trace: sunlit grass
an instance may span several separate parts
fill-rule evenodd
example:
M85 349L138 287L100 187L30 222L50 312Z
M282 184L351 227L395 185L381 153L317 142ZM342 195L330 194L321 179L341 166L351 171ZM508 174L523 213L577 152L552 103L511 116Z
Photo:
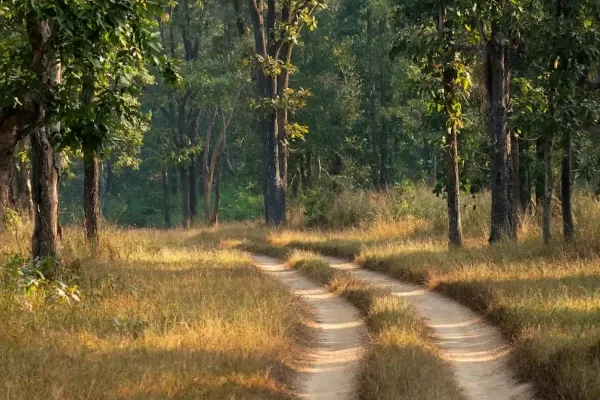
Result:
M521 378L533 380L544 399L600 399L600 236L600 203L594 198L581 194L576 195L575 213L578 231L576 242L565 245L560 239L560 209L555 210L554 227L555 240L549 247L541 243L539 215L529 216L523 221L518 242L506 242L490 247L487 243L489 212L489 199L485 196L468 198L462 215L467 247L461 250L450 250L447 245L445 203L428 192L416 193L405 206L406 214L383 211L377 218L368 217L360 227L341 230L286 230L268 233L265 239L272 245L308 249L333 255L354 258L365 267L387 273L400 279L423 284L442 292L485 314L500 327L516 348L514 361ZM342 212L343 203L339 201L337 213Z
M69 272L63 279L79 285L84 297L81 304L48 303L43 292L25 299L8 290L0 291L0 394L7 399L269 399L291 399L291 368L295 364L303 311L293 297L254 268L249 258L242 253L205 240L205 231L122 230L108 227L101 245L93 255L84 245L82 231L67 229L63 243L63 261ZM27 249L9 235L3 242L0 259L0 273L9 253L27 253Z
M362 311L366 318L370 333L369 350L362 368L360 392L361 399L400 400L460 400L464 398L455 383L450 368L441 360L424 323L407 300L395 296L388 291L376 288L354 278L348 273L333 269L316 254L304 251L288 252L287 260L288 264L329 287L334 293L345 297Z

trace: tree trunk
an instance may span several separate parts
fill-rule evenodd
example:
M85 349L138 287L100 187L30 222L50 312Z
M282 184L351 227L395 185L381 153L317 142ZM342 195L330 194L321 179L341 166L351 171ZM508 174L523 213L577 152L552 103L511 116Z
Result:
M190 218L189 195L189 182L188 169L185 167L180 167L179 169L182 193L182 215L183 219L182 224L185 229L190 229Z
M198 210L199 190L199 179L197 166L196 157L192 157L192 161L190 166L188 175L189 179L189 196L190 218L190 225L193 226L197 223Z
M492 39L488 45L488 72L489 76L488 87L491 118L492 168L492 202L490 243L496 243L510 236L513 231L511 220L511 201L509 197L510 159L510 138L507 131L507 93L506 48ZM498 27L494 24L493 31L497 31Z
M210 222L210 226L217 226L219 222L219 215L221 195L221 185L222 177L224 166L224 159L222 158L220 159L215 181L215 198L212 216Z
M446 65L443 72L444 110L447 118L446 125L445 143L444 152L447 170L447 179L446 184L447 196L449 231L449 245L452 247L462 247L463 243L460 202L460 185L458 151L458 132L456 123L451 118L454 112L453 108L456 100L456 96L454 79L456 72L451 63L455 58L455 51L453 47L453 40L452 29L448 26L452 23L447 18L447 12L446 3L439 8L439 33L445 42L444 53L445 58L444 62Z
M34 124L37 124L36 118L38 118L35 114L39 110L17 110L10 108L0 112L0 233L3 228L4 213L9 201L9 194L11 182L11 175L13 167L13 159L14 149L17 144L31 129L31 120L34 120Z
M0 233L2 233L4 226L4 218L5 210L8 206L9 198L10 172L12 165L11 159L12 157L12 152L0 153Z
M437 161L437 154L435 146L431 145L429 151L430 149L431 161L430 178L429 180L430 186L434 188L437 186L437 175L438 173L437 168L438 170Z
M34 228L32 240L32 256L36 258L59 257L58 212L59 205L58 194L58 188L60 164L60 156L55 150L53 141L57 131L56 127L48 126L35 130L32 139L32 195L34 206Z
M562 142L563 154L561 174L561 197L562 205L563 227L563 233L565 241L570 241L573 239L575 232L573 216L572 203L572 133L568 130L564 132Z
M99 194L99 161L96 155L97 149L89 149L84 147L84 186L83 197L84 219L84 224L87 242L94 246L99 242L100 215ZM93 102L95 87L94 76L90 73L85 73L84 76L82 92L82 104L89 105Z
M162 173L162 179L163 199L163 203L164 223L166 228L170 228L172 225L171 219L170 202L169 178L167 168L163 168Z
M544 141L544 180L545 184L544 189L543 225L543 240L546 244L550 243L552 236L552 209L553 187L553 177L552 154L552 135L548 134Z
M521 187L522 183L520 179L520 162L519 139L519 135L513 134L511 138L510 145L511 159L512 163L511 168L511 210L513 233L516 233L520 225L522 205L521 202Z
M544 135L540 135L536 141L536 157L535 180L535 193L536 207L540 208L543 207L545 195L545 145L546 139Z
M449 225L449 243L451 247L462 247L463 243L460 202L460 184L459 173L458 150L458 137L456 129L452 128L446 135L446 141L445 152L447 167L447 197Z
M34 130L32 140L31 162L32 166L32 196L34 207L34 229L32 239L32 258L59 258L58 184L60 167L60 157L55 148L55 139L60 130L60 125L46 123ZM35 14L31 13L27 19L27 30L33 53L33 69L42 84L52 87L61 82L61 64L54 58L50 44L51 32L50 27L46 22L37 20ZM37 112L43 122L46 118L46 110L43 104L38 104Z
M271 226L278 226L285 222L285 188L283 188L280 174L279 163L278 119L276 113L273 113L268 116L268 120L265 142L265 156L267 204L267 224Z
M189 198L190 210L190 222L192 226L196 224L198 213L199 190L198 155L192 155L191 157L189 169L189 192L190 200ZM199 130L201 114L201 110L197 109L194 113L189 130L188 136L193 147L199 145Z
M84 223L86 235L86 240L93 245L97 244L99 240L100 214L99 199L99 163L98 159L93 152L87 152L84 156L84 191L83 195L84 215Z
M381 190L385 190L388 185L387 163L388 157L388 122L385 116L381 116L381 130L379 148L379 183Z

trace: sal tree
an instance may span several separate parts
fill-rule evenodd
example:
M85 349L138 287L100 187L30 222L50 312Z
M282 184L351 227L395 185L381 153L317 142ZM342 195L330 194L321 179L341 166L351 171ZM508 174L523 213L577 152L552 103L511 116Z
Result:
M255 41L257 66L257 82L260 99L256 103L256 108L260 114L264 156L264 192L265 218L268 225L279 225L285 221L287 180L288 137L305 133L306 128L296 124L292 125L288 124L288 111L295 111L303 106L309 92L302 90L295 91L289 87L291 73L293 72L292 57L294 46L299 42L301 30L305 27L314 30L317 24L314 14L317 10L325 8L325 0L248 0Z

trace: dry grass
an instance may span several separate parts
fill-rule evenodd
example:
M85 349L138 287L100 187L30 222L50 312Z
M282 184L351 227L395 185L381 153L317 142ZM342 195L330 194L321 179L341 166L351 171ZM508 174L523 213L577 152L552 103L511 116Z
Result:
M460 400L465 399L455 384L451 370L439 357L435 345L431 342L427 328L408 301L392 295L389 291L378 289L352 277L351 274L333 269L316 254L304 251L292 251L287 254L287 261L290 266L301 271L313 279L325 284L335 293L346 298L361 310L366 318L370 333L369 351L362 368L360 395L360 399L399 400ZM279 250L271 250L270 254L282 252Z
M354 257L364 266L408 281L426 284L484 313L499 326L516 347L514 362L521 377L535 383L542 398L556 400L595 400L600 398L600 225L600 202L578 194L575 211L579 233L576 243L565 246L558 239L552 246L544 246L539 239L539 224L535 216L524 222L519 242L507 242L491 247L487 246L487 198L469 199L478 206L468 205L465 214L466 249L450 251L446 245L444 203L426 193L414 197L416 216L409 212L405 217L383 218L357 228L339 231L289 230L268 234L267 241L272 245L309 249L339 256ZM555 231L558 235L560 220L557 215Z
M49 303L43 290L27 297L16 296L14 291L2 287L2 270L9 253L28 253L18 230L1 239L0 274L0 398L9 399L290 399L290 368L297 358L300 321L304 311L290 294L257 271L244 254L217 245L219 238L209 241L205 231L109 230L93 258L84 245L82 231L68 230L63 245L65 262L76 275L63 278L79 285L84 297L82 304Z
M299 270L310 278L327 286L333 293L344 297L356 306L365 316L370 333L369 350L362 367L360 390L360 398L364 400L464 400L462 393L457 386L449 366L440 358L436 346L431 340L429 330L408 301L393 295L389 291L376 288L352 277L350 273L333 269L315 253L295 250L289 247L281 247L246 239L242 246L248 250L285 260L289 266ZM256 239L259 229L249 236Z

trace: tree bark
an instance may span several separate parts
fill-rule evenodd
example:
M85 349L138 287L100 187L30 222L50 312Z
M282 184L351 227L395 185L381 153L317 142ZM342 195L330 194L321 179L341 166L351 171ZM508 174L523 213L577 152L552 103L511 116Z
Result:
M4 213L9 201L9 195L10 177L13 166L13 157L14 149L18 142L30 132L31 128L31 121L33 120L35 124L39 118L36 114L41 110L35 109L30 110L9 108L4 110L0 110L0 233L3 228Z
M58 191L60 156L56 151L53 143L57 130L51 126L37 129L32 138L32 195L34 206L34 228L32 242L32 254L34 258L59 257L58 216Z
M199 195L199 185L198 158L195 154L190 157L189 176L189 188L190 222L192 226L197 222ZM189 136L192 146L197 146L199 142L198 132L200 123L201 111L199 108L194 113L189 130Z
M511 149L510 149L512 165L511 166L511 200L512 230L516 232L516 231L520 225L522 205L521 202L521 184L522 186L520 171L521 168L520 163L519 136L513 133L510 143Z
M99 193L99 161L96 155L98 149L89 149L84 147L84 187L83 196L84 224L87 242L93 246L99 242L100 216ZM89 105L93 102L95 89L94 76L89 73L85 73L82 91L82 104Z
M224 166L225 163L223 158L220 158L219 164L215 180L215 197L213 211L210 222L210 226L217 226L219 222L219 215L221 196L221 184Z
M446 142L445 151L447 166L447 196L449 227L449 243L451 247L462 247L463 243L463 238L461 218L460 199L460 183L459 174L458 151L458 137L456 129L452 128L446 135Z
M571 241L574 237L575 232L572 205L572 135L571 131L567 130L563 134L562 142L563 154L561 173L561 197L562 205L563 227L563 234L565 241Z
M99 240L100 218L99 193L99 162L93 151L88 151L84 156L84 191L83 195L84 217L84 223L86 236L86 240L93 245L97 244Z
M552 237L552 211L553 189L553 177L552 154L552 134L549 132L544 141L544 183L545 181L544 190L543 224L543 239L544 243L549 244Z
M545 195L545 144L546 138L544 135L540 135L536 141L536 157L535 180L535 192L536 208L543 208L544 201Z
M285 189L280 166L280 157L285 157L285 153L280 155L279 115L277 109L267 109L261 118L263 130L264 174L265 220L267 225L278 226L285 222ZM269 57L275 62L279 61L282 44L276 36L277 13L275 0L267 0L266 27L263 18L263 2L255 0L249 0L250 15L252 20L255 40L256 53L265 59ZM260 97L275 100L279 94L278 87L278 77L267 76L262 68L258 68L258 89Z
M488 44L488 64L489 72L488 88L491 117L490 125L491 129L492 157L492 202L490 243L496 243L505 238L510 237L513 230L511 220L511 201L509 197L510 159L510 138L507 131L507 92L506 49L504 45L496 43L492 38ZM493 26L493 31L497 32L499 28L496 22ZM491 37L497 37L493 32Z
M58 189L60 162L60 157L55 148L55 139L60 129L60 125L45 122L43 126L34 130L32 140L32 172L32 196L34 207L34 227L32 239L32 258L60 258L59 252ZM37 20L35 14L29 14L27 20L27 30L33 53L33 69L42 84L51 87L61 82L61 66L58 60L54 57L52 48L50 44L51 32L50 26L46 22ZM45 105L39 103L38 108L38 114L43 122L47 118Z

